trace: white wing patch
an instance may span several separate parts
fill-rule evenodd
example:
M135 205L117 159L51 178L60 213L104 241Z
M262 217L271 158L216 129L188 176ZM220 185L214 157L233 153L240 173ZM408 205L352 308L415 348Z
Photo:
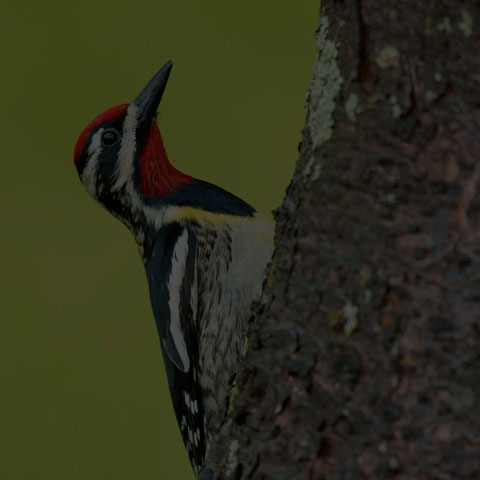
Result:
M177 241L172 256L172 264L171 271L168 283L168 290L170 297L168 303L170 314L170 322L169 329L176 349L183 364L183 371L187 372L190 366L190 362L184 336L181 328L180 311L180 295L186 268L186 261L189 253L188 242L188 230L184 229Z

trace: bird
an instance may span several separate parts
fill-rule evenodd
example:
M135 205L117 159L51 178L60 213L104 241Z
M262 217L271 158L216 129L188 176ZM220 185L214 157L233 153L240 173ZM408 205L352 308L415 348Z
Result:
M253 301L260 298L267 265L273 253L273 220L262 214L245 201L214 184L195 178L176 169L169 161L157 121L158 109L174 64L169 59L144 87L133 101L109 108L91 121L79 136L74 149L74 162L80 179L90 196L123 223L134 235L148 280L150 300L158 333L172 401L178 424L194 473L199 475L207 459L212 438L224 419L232 383L241 363L246 341L246 331Z

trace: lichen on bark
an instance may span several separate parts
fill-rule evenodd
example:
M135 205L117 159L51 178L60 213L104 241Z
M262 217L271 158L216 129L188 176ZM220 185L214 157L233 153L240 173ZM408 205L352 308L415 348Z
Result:
M337 63L338 51L335 41L329 38L329 20L327 16L322 16L316 34L316 41L319 51L313 70L313 74L311 82L310 89L307 99L307 123L310 129L312 139L313 149L330 139L333 131L333 126L334 122L333 115L336 105L335 99L339 92L343 79Z
M319 51L317 58L314 65L312 78L309 91L306 98L307 125L311 136L313 150L331 138L334 122L333 113L336 107L335 99L339 92L343 80L337 63L338 51L336 44L329 36L329 20L327 16L322 16L316 34L316 41ZM316 180L320 174L320 166L312 155L305 166L304 171L304 176L312 181Z

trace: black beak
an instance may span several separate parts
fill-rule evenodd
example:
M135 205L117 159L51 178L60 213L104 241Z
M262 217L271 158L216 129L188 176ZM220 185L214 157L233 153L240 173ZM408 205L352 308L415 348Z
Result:
M150 127L152 121L155 116L169 77L173 64L171 60L168 60L143 89L137 97L132 103L138 108L138 112L137 116L138 126Z

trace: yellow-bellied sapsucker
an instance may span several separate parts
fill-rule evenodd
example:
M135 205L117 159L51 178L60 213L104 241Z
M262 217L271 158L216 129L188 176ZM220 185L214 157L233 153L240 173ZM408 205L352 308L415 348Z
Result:
M132 103L112 107L97 117L82 132L75 147L74 160L80 178L90 195L127 226L136 239L148 278L151 302L157 326L175 412L192 465L197 474L201 469L208 451L209 434L216 428L224 415L226 398L234 375L238 369L251 302L260 296L265 267L272 254L273 222L260 214L247 203L217 186L191 177L177 170L169 163L156 122L156 113L173 64L168 61L145 87Z

